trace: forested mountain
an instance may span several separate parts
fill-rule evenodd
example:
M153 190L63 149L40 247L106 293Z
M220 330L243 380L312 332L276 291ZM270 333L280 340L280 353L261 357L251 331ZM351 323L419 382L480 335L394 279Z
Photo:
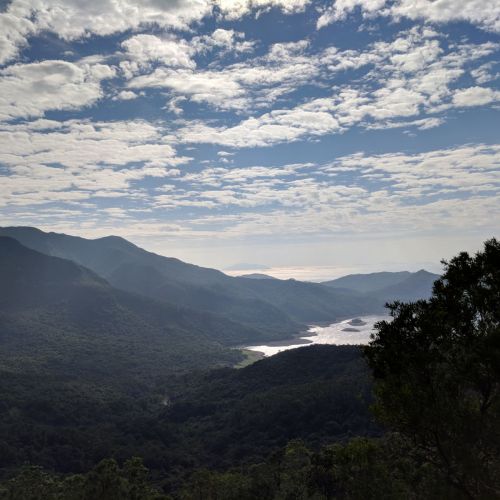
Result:
M0 381L2 404L0 410L0 476L8 474L9 469L25 463L35 463L55 472L70 473L86 471L108 456L122 462L133 456L140 456L152 471L156 484L168 491L176 490L195 468L223 468L262 460L281 448L291 439L301 438L316 446L338 440L343 441L354 435L374 436L380 433L369 411L371 380L358 348L347 346L312 346L282 353L240 370L228 368L163 379L162 383L135 385L133 390L124 386L134 382L131 375L123 373L122 385L104 385L105 379L96 380L94 384L85 379L64 377L51 365L40 366L36 373L21 369L2 370Z
M372 401L371 390L371 378L358 346L314 345L282 352L241 369L221 369L185 379L180 392L173 393L171 406L166 410L163 418L170 423L176 423L189 445L203 463L219 467L264 459L270 452L284 446L292 439L305 439L314 446L332 441L342 441L353 435L375 435L381 433L368 410Z
M185 263L177 259L160 256L144 250L121 238L109 237L91 240L55 233L45 233L34 228L15 227L0 229L0 233L14 238L26 246L47 254L72 260L92 270L118 288L185 307L217 314L247 326L257 328L265 333L270 338L279 338L301 330L305 323L317 321L333 321L341 317L381 311L383 304L378 298L349 291L339 291L319 284L288 280L253 280L228 276L219 271Z
M233 324L228 320L205 313L200 313L154 301L141 296L112 288L106 281L90 271L70 261L45 255L27 248L11 238L0 237L0 309L1 367L17 371L21 362L24 373L50 366L51 372L75 378L89 378L109 377L118 380L121 375L128 374L155 376L185 369L211 366L215 363L234 363L239 357L237 352L222 347L221 343L232 343L236 337L240 342L254 337L259 333Z
M433 284L440 276L420 269L418 272L411 273L407 271L397 272L381 272L365 274L357 274L347 275L334 280L323 282L323 285L340 290L351 290L355 292L372 295L386 302L396 300L415 300L428 298L432 291Z

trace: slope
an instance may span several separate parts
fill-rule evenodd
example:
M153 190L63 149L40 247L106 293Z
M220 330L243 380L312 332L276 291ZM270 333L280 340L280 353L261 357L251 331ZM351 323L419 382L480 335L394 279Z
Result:
M407 271L399 272L380 272L376 273L348 275L331 281L323 282L323 285L336 289L349 290L366 294L375 297L384 302L396 300L409 301L428 298L431 293L434 281L438 279L439 275L423 270L412 273Z
M351 274L332 280L322 282L322 284L333 288L348 289L362 293L371 292L399 283L410 276L411 272L406 271L400 272L380 272L365 274Z
M429 298L431 294L434 282L439 278L439 275L434 274L422 269L414 273L412 273L407 278L400 282L380 289L378 292L386 301L392 301L396 300L405 301L412 301Z
M294 280L254 280L230 277L218 271L185 263L177 259L160 256L144 250L121 238L109 237L91 240L61 234L45 233L33 228L2 228L0 233L18 239L21 243L43 252L72 260L93 270L116 287L193 309L214 313L262 331L269 338L281 338L300 331L306 322L315 321L333 321L346 315L380 311L382 304L372 298L353 292L338 291L319 284L298 282Z
M358 346L321 346L317 345L283 352L255 363L243 369L220 369L195 377L191 377L180 387L179 394L171 396L171 405L165 410L164 421L170 425L175 425L202 465L226 466L264 458L271 452L293 439L303 439L315 444L344 439L352 434L359 435L375 434L377 430L369 410L371 399L371 377Z
M214 339L223 340L239 335L244 339L255 337L255 331L234 330L235 325L223 319L156 302L141 296L114 289L104 280L92 272L70 261L45 255L27 248L11 238L0 237L0 338L2 345L0 360L2 368L15 371L22 365L24 371L48 371L59 376L115 382L121 379L149 380L187 369L232 363L239 358L239 354L223 347Z

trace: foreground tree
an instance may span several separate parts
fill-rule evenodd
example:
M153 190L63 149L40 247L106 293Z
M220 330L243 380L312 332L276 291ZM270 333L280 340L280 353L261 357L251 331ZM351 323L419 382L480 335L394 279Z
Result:
M0 500L165 500L169 498L159 493L149 482L149 473L139 458L130 458L121 469L115 460L107 459L102 461L86 474L70 475L65 477L45 471L40 467L34 466L23 467L13 478L0 483Z
M377 332L365 352L376 381L376 413L389 427L403 434L414 443L415 454L434 464L463 498L500 498L500 243L494 239L486 242L482 251L473 256L464 252L445 263L445 273L434 285L431 300L405 304L397 302L389 305L392 321L382 321L377 326Z

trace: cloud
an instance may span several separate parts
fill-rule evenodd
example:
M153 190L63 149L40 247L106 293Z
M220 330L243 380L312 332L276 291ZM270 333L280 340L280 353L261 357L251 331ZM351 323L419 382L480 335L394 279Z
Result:
M454 88L460 77L475 64L498 50L498 46L492 43L454 45L448 48L433 31L423 28L413 28L397 35L392 41L372 43L362 51L339 50L331 46L318 54L308 55L308 43L279 44L272 47L265 56L227 67L215 76L226 79L225 96L220 95L221 89L208 89L202 99L216 106L232 106L237 109L257 108L271 105L274 99L259 101L260 82L264 81L272 86L263 90L272 96L274 92L282 99L286 93L306 85L316 85L322 89L331 87L332 91L323 97L310 98L290 108L284 107L243 119L239 123L230 125L193 121L180 127L175 133L181 142L218 144L233 147L261 147L342 132L354 126L375 129L403 127L430 128L443 124L445 117L435 115L463 105L462 90ZM343 78L340 84L335 84L339 73L358 69L358 79L351 80ZM493 99L496 94L482 90L482 101ZM206 74L200 73L201 81L209 80ZM471 105L480 104L478 97ZM182 89L179 79L177 89Z
M372 14L378 11L385 6L386 0L335 0L330 7L326 8L318 19L317 24L317 28L320 29L334 22L344 20L350 12L351 13L356 7L361 8L365 14Z
M35 26L31 20L26 18L20 18L13 13L0 12L0 65L4 64L10 60L14 59L18 54L20 48L28 43L26 38L35 31Z
M45 60L40 62L12 65L0 71L0 120L7 120L19 117L35 117L42 116L48 110L60 110L75 109L92 104L102 97L101 81L115 76L115 70L108 65L96 64L77 64L59 60Z
M237 81L228 81L223 73L216 71L211 71L195 72L185 69L173 69L161 67L154 70L151 74L142 76L135 77L128 83L128 87L132 89L153 88L164 88L169 89L178 95L189 96L190 100L197 103L206 103L219 109L240 109L246 107L247 101L244 97L244 91Z
M291 92L301 85L315 80L321 70L320 58L325 54L310 55L305 52L309 44L305 41L274 44L266 55L225 66L212 64L208 69L156 67L152 72L131 78L128 84L129 88L163 88L171 90L177 95L182 95L197 103L204 103L217 109L251 110L252 108L268 106L285 94ZM190 46L197 52L204 52L212 47L204 37L198 37ZM137 72L138 66L132 68L126 63L128 71L127 78ZM237 43L235 48L230 45L230 49L237 50Z
M146 0L123 0L119 2L92 0L81 1L75 0L12 0L7 6L6 12L0 13L0 64L4 64L18 55L20 47L27 44L30 36L46 31L54 33L62 39L68 41L81 39L95 35L106 36L131 30L135 31L143 27L154 25L166 29L175 29L188 30L191 25L217 12L227 19L236 20L255 10L278 8L287 15L303 10L310 0L184 0L168 1ZM239 47L246 49L250 47L243 42ZM216 33L219 38L223 33Z
M211 13L212 9L211 2L204 0L184 0L172 2L159 2L155 0L125 0L118 2L104 2L96 0L89 0L82 2L75 0L34 0L28 3L17 0L13 0L9 7L8 12L15 11L17 15L35 19L37 29L41 31L45 30L53 32L65 40L73 40L92 35L106 36L120 32L137 29L141 26L153 24L165 28L178 28L185 29L192 23L200 20Z
M217 0L215 2L221 13L227 20L235 20L247 15L253 10L266 10L270 8L279 8L286 14L292 14L298 12L303 11L306 6L311 3L311 0Z
M497 73L493 73L495 65L491 60L490 62L483 64L479 67L475 69L471 70L471 74L478 84L483 84L488 82L497 80L500 76L500 73L496 72Z
M118 93L113 99L116 100L132 100L137 98L139 94L133 93L135 92L123 90Z
M206 169L198 173L180 175L177 185L158 189L158 194L152 197L158 209L188 207L200 214L188 221L184 220L183 236L191 238L235 238L271 235L275 238L296 236L376 234L403 236L420 232L451 231L466 228L491 228L491 222L500 216L500 175L498 169L500 158L500 146L479 144L412 154L400 152L375 155L357 153L339 158L330 163L319 165L314 163L226 168L221 167Z
M255 41L245 41L245 34L242 32L238 32L232 29L218 28L209 35L198 36L193 38L190 42L190 44L198 53L204 53L216 49L222 53L232 51L239 53L245 53L253 51L255 45Z
M454 93L453 98L453 104L456 106L461 107L482 106L493 102L500 101L500 91L497 91L490 88L476 86L459 90Z
M432 22L443 23L454 21L467 21L488 30L500 32L500 4L495 0L454 0L452 3L445 0L401 0L395 2L390 11L391 15L398 17L406 17L414 20L421 19Z
M339 123L331 114L317 111L309 111L300 107L290 110L275 110L255 118L249 118L233 127L225 127L216 128L200 123L189 124L177 132L182 142L195 143L210 143L236 147L263 147L282 142L292 142L307 136L324 135L340 129Z
M131 184L149 177L164 178L179 175L178 166L188 162L190 158L177 156L173 147L163 142L162 130L152 124L142 121L112 122L99 122L77 121L55 122L51 120L39 120L34 122L12 125L0 125L0 142L3 146L0 155L0 163L8 172L2 176L2 205L21 205L62 201L69 202L96 197L140 196L140 189L134 193L130 189Z
M121 43L122 48L126 51L126 57L130 58L140 66L147 66L151 62L161 62L163 65L171 67L194 68L196 65L192 58L194 51L191 45L186 41L171 37L161 38L157 36L148 34L138 34L126 40Z
M407 18L414 20L422 20L435 23L445 23L457 21L466 21L491 31L500 32L500 4L495 0L456 0L452 2L444 0L334 0L331 5L323 11L317 22L317 28L320 29L334 22L343 20L356 9L360 9L364 16L373 17L379 15L392 17L396 19Z
M296 90L309 85L318 89L333 88L337 95L350 98L342 103L334 97L322 97L322 103L331 102L324 111L332 112L335 104L339 112L333 117L342 124L358 123L367 117L377 120L399 117L416 116L424 111L437 113L453 106L448 100L452 93L450 86L464 74L466 66L497 51L499 47L493 43L448 45L442 36L427 28L416 27L397 34L392 41L375 42L360 50L341 50L331 46L314 53L308 40L272 44L266 54L239 62L225 65L216 60L204 68L172 68L160 66L145 74L137 75L129 80L128 87L132 89L154 88L168 89L171 99L184 98L198 104L204 104L219 111L234 110L241 114L254 115L255 119L260 120L254 111L279 106L278 110L286 110L284 104ZM335 84L346 72L358 70L358 77L350 83ZM316 105L319 100L312 98L310 110L317 110ZM172 105L171 110L180 115L180 108ZM264 114L262 119L269 125L268 116ZM307 103L299 105L306 111ZM359 78L360 69L364 75ZM195 51L205 50L194 47Z

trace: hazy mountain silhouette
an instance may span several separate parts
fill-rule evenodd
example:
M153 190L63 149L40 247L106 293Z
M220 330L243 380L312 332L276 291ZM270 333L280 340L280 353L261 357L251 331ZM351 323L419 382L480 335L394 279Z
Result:
M313 321L334 321L341 317L379 311L382 305L379 300L351 291L339 291L319 284L288 280L258 280L230 277L219 271L186 263L174 258L164 257L144 250L121 238L113 236L92 240L61 234L43 232L35 228L14 227L0 229L0 233L15 238L23 244L41 252L71 260L92 270L118 288L181 306L217 314L264 332L271 338L281 337L300 331L306 323Z
M239 278L256 279L278 279L266 274L260 273L249 273L251 274L246 274L238 276Z
M407 271L397 272L381 272L366 274L354 274L345 276L334 280L323 282L323 285L340 290L348 290L373 295L384 301L397 300L415 300L429 297L431 293L434 281L438 279L439 275L423 270L413 273Z
M427 299L431 294L433 284L440 276L422 269L414 273L410 273L408 277L400 282L380 289L377 293L384 297L386 301L400 300L405 301L412 301L422 299Z
M400 272L380 272L365 274L351 274L332 280L321 282L325 285L336 288L348 289L364 293L371 292L399 283L410 276L411 272L406 271Z

